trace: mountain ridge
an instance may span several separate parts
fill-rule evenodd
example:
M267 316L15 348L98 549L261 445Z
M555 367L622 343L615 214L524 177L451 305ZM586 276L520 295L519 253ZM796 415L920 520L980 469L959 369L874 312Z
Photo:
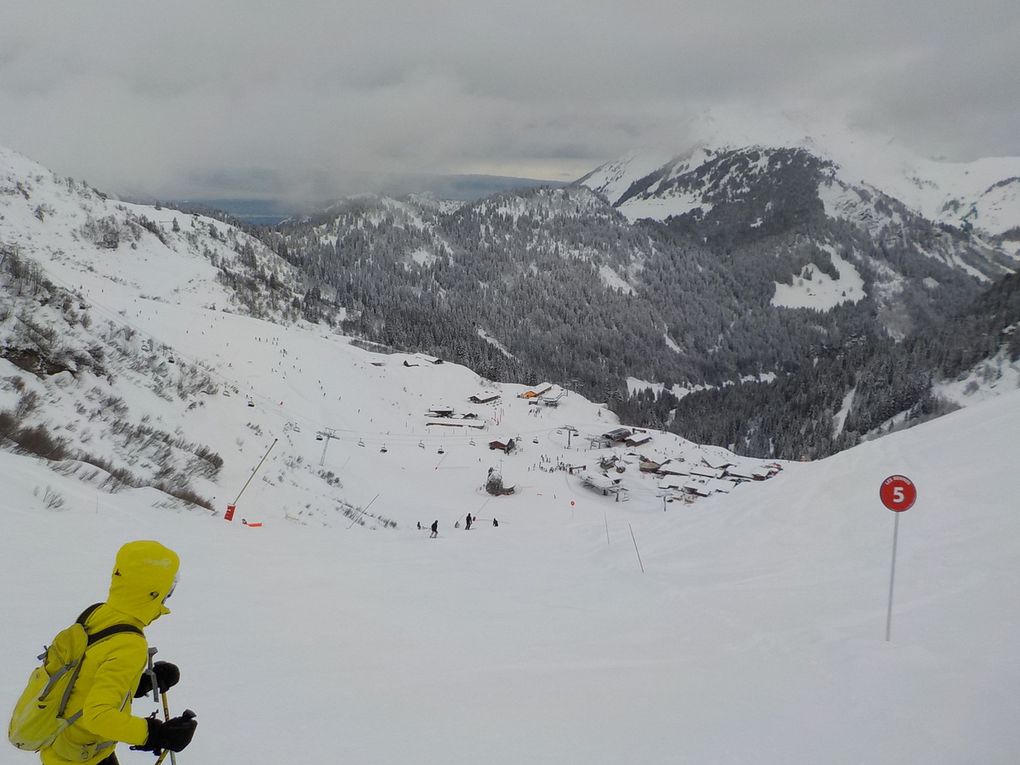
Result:
M934 222L981 231L990 237L999 237L1020 225L1020 157L986 157L962 163L927 159L879 134L837 126L814 127L822 132L813 137L810 126L802 127L792 120L780 119L769 128L759 128L761 120L748 116L717 120L708 114L693 130L698 137L691 139L687 148L668 156L658 153L634 153L604 164L576 181L595 188L629 216L641 215L661 219L671 214L671 209L626 211L626 193L631 185L668 166L686 162L690 171L716 152L742 150L801 149L834 166L834 178L847 185L874 189L898 200L918 214ZM1018 248L1010 245L1011 252L1016 256Z
M0 242L51 263L66 286L91 269L112 280L133 272L144 300L187 299L204 308L223 307L287 324L307 321L403 351L420 351L465 364L488 378L524 384L547 378L605 402L637 425L702 433L702 439L765 457L827 454L867 435L830 427L844 400L851 401L840 422L863 422L888 405L881 400L873 413L849 394L868 363L900 353L897 344L925 325L962 311L980 294L987 245L960 230L937 227L876 196L862 198L879 217L878 227L827 215L818 191L822 161L792 149L769 154L775 173L743 174L736 171L763 162L766 154L727 153L697 167L719 179L712 208L659 221L644 219L633 222L586 187L508 192L473 203L449 206L429 199L364 197L343 202L314 221L297 221L255 237L213 220L169 210L126 205L20 159L0 179ZM784 416L748 421L735 430L716 416L694 415L716 430L696 429L678 413L699 411L696 401L711 399L711 390L749 391L747 380L763 381L769 394L755 406ZM812 401L795 412L773 397L791 389L788 379L809 381L820 357L830 377L797 394ZM930 387L912 382L908 390L888 396L907 410L938 410L924 398ZM653 401L633 387L633 379L666 389L698 390L680 406L664 395ZM191 252L195 260L175 272L159 265L173 251ZM895 236L875 238L897 218ZM125 268L137 258L152 274ZM91 296L79 290L74 298L86 303ZM202 285L219 284L215 297ZM685 179L682 172L656 181Z

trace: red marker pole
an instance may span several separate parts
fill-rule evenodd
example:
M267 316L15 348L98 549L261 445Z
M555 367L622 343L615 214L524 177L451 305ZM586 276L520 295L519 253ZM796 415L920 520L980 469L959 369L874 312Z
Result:
M237 504L241 496L248 486L278 441L277 437L273 442L250 476L233 502L227 506L227 511L224 516L225 520L232 521Z
M898 536L898 524L900 514L911 508L916 500L916 488L910 479L902 475L892 475L884 480L880 488L880 497L885 507L895 513L893 544L889 593L885 642L890 642L895 572Z

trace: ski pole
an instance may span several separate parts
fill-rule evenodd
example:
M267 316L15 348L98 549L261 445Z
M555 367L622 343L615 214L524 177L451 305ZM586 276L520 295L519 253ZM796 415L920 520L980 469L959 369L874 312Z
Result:
M166 691L160 691L164 716L164 721L169 721L170 717L169 715L167 695ZM175 754L172 750L168 750L170 753L172 765L177 765ZM163 756L161 754L161 758L165 755L165 751ZM158 760L156 765L159 765Z

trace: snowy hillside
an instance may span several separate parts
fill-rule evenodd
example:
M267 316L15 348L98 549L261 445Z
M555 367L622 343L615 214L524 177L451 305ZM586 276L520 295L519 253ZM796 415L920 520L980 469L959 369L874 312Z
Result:
M261 243L216 221L115 202L7 153L0 171L0 434L2 601L8 615L0 665L0 695L12 703L44 642L89 604L104 597L113 555L129 539L157 538L181 552L182 576L169 616L148 631L162 658L181 663L182 683L169 694L173 709L194 708L201 722L188 762L267 763L325 759L371 763L721 763L1010 763L1020 743L1012 694L1020 679L1013 643L1020 617L1011 599L1018 586L1015 446L1020 404L1016 391L812 464L746 459L657 430L624 428L605 406L536 379L531 386L502 383L423 354L371 352L322 323L304 321L312 298L286 263ZM884 642L893 515L877 503L879 482L894 471L910 476L921 490L917 506L901 518L892 640ZM775 289L783 300L854 304L854 271L834 252L835 275L812 270L813 295ZM397 241L432 224L416 207L389 207L380 218ZM523 221L588 204L586 193L538 194ZM493 215L490 239L514 225L509 197ZM228 524L223 514L265 457ZM485 492L495 474L508 494Z
M119 202L73 178L63 178L14 152L0 147L0 248L34 259L44 266L48 278L86 298L95 290L97 298L111 281L131 288L133 297L204 307L216 304L280 316L274 305L290 302L281 298L257 300L272 279L279 290L297 289L298 281L288 265L256 239L218 220L170 209ZM237 305L238 294L224 286L218 272L256 282L252 285L258 305Z
M702 449L673 434L658 434L648 443L605 448L600 435L620 424L608 410L564 391L547 393L544 400L519 398L525 387L494 384L462 367L408 354L384 355L363 350L322 324L288 321L298 281L290 266L256 240L217 221L187 216L184 228L173 224L180 212L112 203L82 184L54 179L49 173L9 152L1 233L5 246L0 281L5 301L0 317L0 411L6 442L53 460L55 469L110 492L149 486L167 493L162 502L194 501L220 513L274 439L279 439L261 475L246 497L259 517L331 525L351 521L376 527L401 527L423 520L414 510L422 481L445 475L473 493L480 491L490 467L501 469L508 485L589 488L646 506L740 488L717 469L694 476L688 468L669 473L671 485L637 470L640 458L702 468ZM378 215L412 228L430 227L411 205L381 199ZM258 302L221 277L228 263L241 273L270 272L264 296L255 277L246 278ZM381 475L392 472L410 480L405 494L403 481L381 493ZM492 452L487 444L495 438L517 442L513 453ZM483 388L497 392L495 403L471 404L469 398ZM611 482L597 462L613 453ZM431 409L441 404L455 409L453 419ZM235 312L243 310L277 318L276 323ZM94 222L103 230L98 243L88 235ZM557 191L549 204L568 204ZM360 512L379 494L370 514Z
M0 672L0 696L13 700L43 643L87 604L103 597L114 552L125 540L155 537L179 551L183 569L170 614L147 631L161 658L180 663L183 681L169 694L172 710L195 709L201 722L185 762L261 763L328 758L369 763L677 763L904 763L1008 765L1020 745L1014 696L1020 675L1014 644L1020 621L1014 595L1020 583L1015 547L1020 525L1013 498L1020 492L1020 474L1009 469L1020 424L1020 401L1015 393L813 464L790 464L777 478L690 506L616 502L573 486L566 474L520 472L519 495L486 500L470 489L471 460L442 461L430 450L431 471L413 469L414 444L386 454L334 442L326 459L364 496L377 491L382 513L441 522L437 541L408 524L378 532L284 522L279 502L303 496L285 483L258 485L240 512L267 522L256 529L180 509L154 508L151 489L109 495L55 474L37 460L0 453L5 525L0 554L8 567L0 591L8 616ZM920 491L916 506L900 518L891 643L884 641L894 515L878 504L878 484L893 471L911 476ZM443 368L401 366L421 384ZM481 519L470 533L451 524L469 511ZM30 760L9 750L3 762Z

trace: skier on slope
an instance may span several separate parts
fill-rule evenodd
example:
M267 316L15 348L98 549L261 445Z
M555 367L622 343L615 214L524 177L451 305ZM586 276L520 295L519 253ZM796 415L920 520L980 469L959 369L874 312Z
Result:
M435 520L431 526L431 531L430 538L435 538L438 534L438 520Z
M472 517L470 513L469 512L466 516L466 524L465 528L466 530L470 530L472 523L474 519Z
M131 700L152 692L152 676L143 673L148 663L148 646L144 636L134 632L119 632L96 643L87 650L67 705L67 709L82 710L81 717L40 752L42 765L119 765L114 749L116 742L129 743L135 749L159 753L164 748L178 753L191 742L197 725L193 712L164 721L152 717L144 718L131 715ZM165 604L176 585L179 559L175 552L154 541L135 541L123 545L117 554L107 601L93 610L85 621L86 632L92 634L113 625L126 624L142 629L170 611ZM180 674L176 665L163 661L154 663L153 668L159 691L164 692L179 681Z

